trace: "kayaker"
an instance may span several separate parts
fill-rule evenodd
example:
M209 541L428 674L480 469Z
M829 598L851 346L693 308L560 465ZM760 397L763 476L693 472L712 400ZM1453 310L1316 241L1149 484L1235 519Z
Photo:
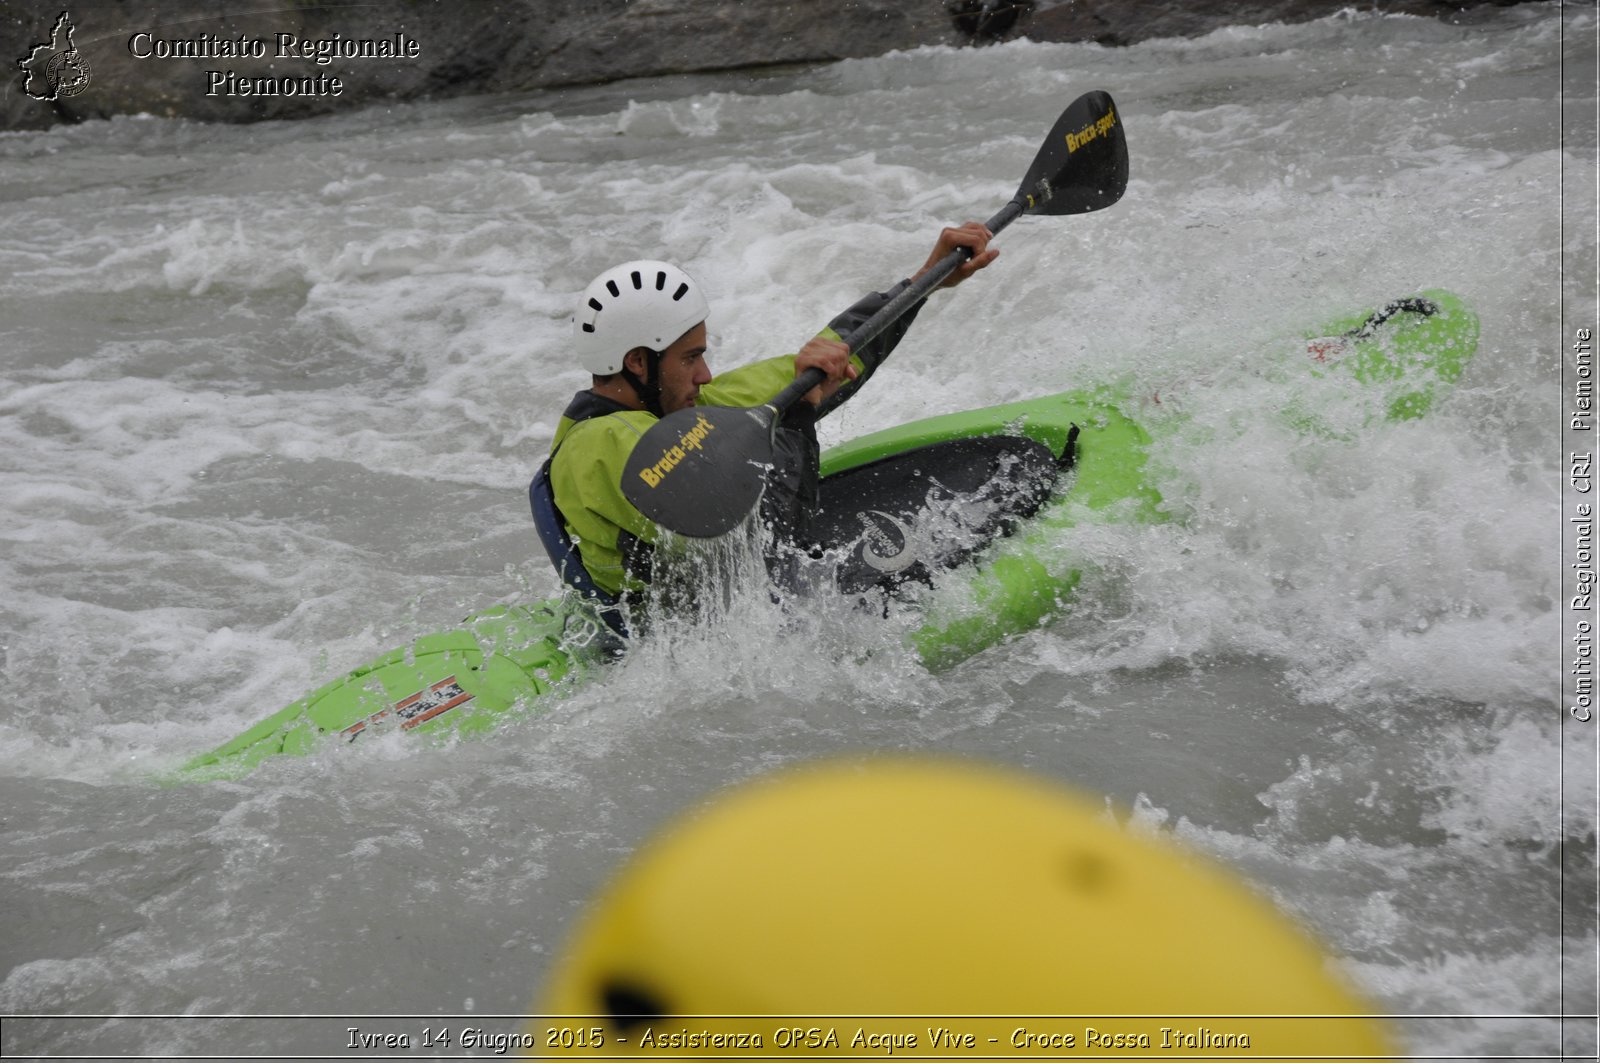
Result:
M544 474L573 556L557 562L567 580L608 606L652 583L659 529L625 499L620 485L624 466L639 437L660 417L694 405L751 406L766 402L794 378L813 365L826 373L827 381L789 409L778 430L772 470L761 506L761 519L776 531L774 542L795 541L815 500L819 455L814 424L853 394L895 347L915 316L915 308L860 350L851 352L838 340L916 278L856 302L794 354L767 359L713 377L707 358L708 303L698 283L670 263L642 259L616 266L599 275L584 291L574 321L574 344L579 363L593 375L592 387L577 393L560 418ZM992 234L979 222L943 229L919 275L956 248L969 248L973 256L940 287L953 287L994 261L999 251L988 247ZM536 478L530 492L536 521L540 521L540 479ZM540 527L548 546L551 529Z

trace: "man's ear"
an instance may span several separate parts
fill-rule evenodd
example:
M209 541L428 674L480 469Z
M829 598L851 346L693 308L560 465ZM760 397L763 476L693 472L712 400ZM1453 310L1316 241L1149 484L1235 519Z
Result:
M646 347L637 347L630 350L624 357L623 367L642 379L646 376L648 368L648 357L651 352Z

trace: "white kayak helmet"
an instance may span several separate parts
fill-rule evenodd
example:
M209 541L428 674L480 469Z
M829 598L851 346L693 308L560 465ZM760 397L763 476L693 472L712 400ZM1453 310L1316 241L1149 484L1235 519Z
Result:
M681 269L664 261L636 260L610 268L592 281L585 291L574 319L574 342L580 364L593 375L604 376L621 371L626 352L639 347L660 351L708 317L708 305L700 286Z

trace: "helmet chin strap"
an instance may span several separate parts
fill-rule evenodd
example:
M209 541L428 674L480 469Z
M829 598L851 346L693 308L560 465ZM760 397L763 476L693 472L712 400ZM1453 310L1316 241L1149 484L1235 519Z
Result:
M660 418L665 416L661 403L660 367L661 353L647 348L640 348L645 351L646 377L643 381L624 365L619 372L632 388L645 409Z

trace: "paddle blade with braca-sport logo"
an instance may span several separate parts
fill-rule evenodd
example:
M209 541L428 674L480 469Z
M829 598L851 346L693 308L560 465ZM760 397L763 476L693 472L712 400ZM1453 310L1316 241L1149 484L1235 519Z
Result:
M644 516L663 527L694 538L713 538L738 525L753 510L761 495L771 449L773 410L766 408L699 407L674 413L669 436L656 431L669 422L658 422L633 449L624 467L622 481L624 494Z
M1129 172L1128 152L1120 114L1108 93L1096 90L1079 97L1061 114L1019 186L1017 197L1025 213L1049 215L1077 214L1099 210L1117 202L1125 191Z

